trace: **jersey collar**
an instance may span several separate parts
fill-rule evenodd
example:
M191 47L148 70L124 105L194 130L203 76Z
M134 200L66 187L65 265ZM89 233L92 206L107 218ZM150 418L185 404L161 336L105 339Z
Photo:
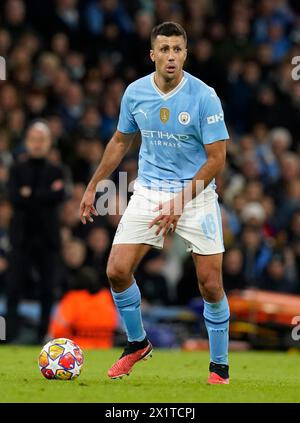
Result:
M154 73L156 72L153 72L150 77L152 86L159 95L163 100L167 100L179 92L187 82L187 78L186 77L184 72L183 77L180 82L174 89L167 93L164 93L159 89L154 80Z

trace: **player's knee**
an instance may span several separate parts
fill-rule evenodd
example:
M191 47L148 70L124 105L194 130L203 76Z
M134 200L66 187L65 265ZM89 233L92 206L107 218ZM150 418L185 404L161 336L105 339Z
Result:
M109 264L107 267L107 276L112 288L122 288L127 282L130 277L128 270L124 267L115 265L116 264Z
M213 302L218 301L223 294L223 289L221 280L217 277L208 277L204 279L198 284L200 285L200 289L205 300Z

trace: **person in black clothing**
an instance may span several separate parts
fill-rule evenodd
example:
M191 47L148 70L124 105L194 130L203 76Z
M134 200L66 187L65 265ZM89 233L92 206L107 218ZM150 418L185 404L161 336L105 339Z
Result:
M163 269L165 265L165 257L164 253L158 250L153 249L149 252L141 262L140 268L137 271L137 278L141 281L140 285L140 289L143 297L143 302L153 306L164 306L170 303L167 281L163 273Z
M54 293L56 263L60 246L59 222L58 217L58 206L63 202L65 194L63 172L61 168L50 163L46 158L51 147L51 139L49 127L44 122L35 122L28 128L25 141L28 157L22 162L17 163L11 168L9 182L9 196L14 209L14 213L10 228L11 253L7 292L7 340L13 340L17 338L19 330L19 322L17 309L19 301L24 294L26 281L28 277L29 270L33 268L37 271L39 284L41 311L40 323L38 333L38 342L42 341L47 329Z
M237 247L232 247L231 249L227 250L224 256L223 265L223 281L225 290L227 293L233 290L238 289L242 289L246 288L246 283L243 272L243 254L241 250Z

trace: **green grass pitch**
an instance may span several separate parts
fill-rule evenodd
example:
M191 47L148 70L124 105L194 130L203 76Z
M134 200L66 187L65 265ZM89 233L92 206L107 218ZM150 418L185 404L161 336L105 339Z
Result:
M125 377L121 380L109 380L106 375L106 371L120 354L122 350L117 349L106 351L85 351L85 362L82 373L78 379L73 381L45 380L38 369L37 360L40 348L33 347L1 346L0 351L1 362L0 371L0 402L86 402L107 403L130 402L134 403L143 402L149 403L160 402L185 403L193 402L197 403L210 402L243 402L247 403L256 402L300 402L299 388L300 384L299 361L299 353L292 354L277 352L234 352L230 354L230 385L214 386L208 386L206 382L209 356L207 352L183 352L176 350L155 350L152 358L146 362L138 363L129 377Z

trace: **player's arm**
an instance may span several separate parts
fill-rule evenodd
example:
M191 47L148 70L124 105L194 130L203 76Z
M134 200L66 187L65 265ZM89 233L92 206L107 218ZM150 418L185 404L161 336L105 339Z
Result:
M156 210L161 210L161 212L149 225L150 229L154 224L158 225L156 232L157 236L163 229L163 237L168 233L170 229L174 232L185 205L199 194L203 190L206 188L213 179L224 167L226 158L226 141L217 141L210 144L206 144L205 147L207 155L207 161L199 170L189 184L171 200L164 204L160 204Z
M101 181L109 177L119 165L125 155L130 147L133 141L138 134L138 132L127 134L125 134L117 130L107 145L103 155L102 159L90 181L83 196L80 206L80 218L83 224L85 224L87 220L93 222L92 214L97 215L98 214L93 204L95 199L97 184Z
M206 188L209 184L217 175L224 168L226 159L226 141L217 141L211 144L206 144L205 148L207 155L207 160L205 164L201 167L192 180L186 187L179 195L180 200L184 206L192 199L196 197L202 190Z

